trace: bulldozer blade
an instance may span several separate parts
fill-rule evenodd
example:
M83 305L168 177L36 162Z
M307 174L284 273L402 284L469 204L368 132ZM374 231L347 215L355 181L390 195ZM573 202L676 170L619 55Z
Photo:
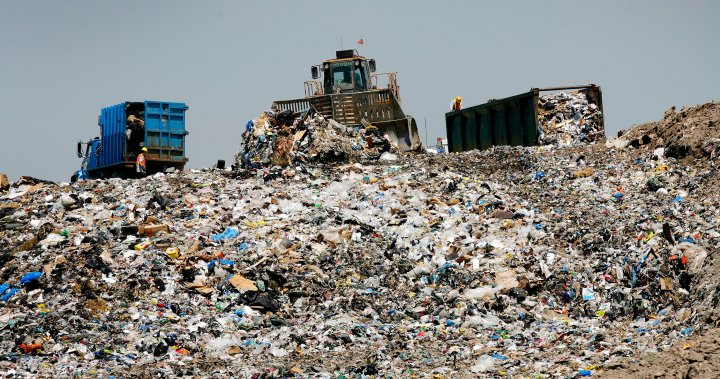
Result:
M411 117L401 119L388 121L375 122L371 123L380 131L387 136L391 143L398 147L402 151L414 151L419 149L422 147L416 124L415 119Z

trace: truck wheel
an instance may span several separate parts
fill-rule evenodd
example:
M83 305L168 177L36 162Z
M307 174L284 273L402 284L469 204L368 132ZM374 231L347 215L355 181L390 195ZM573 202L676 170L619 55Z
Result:
M71 184L72 183L75 183L77 180L78 176L76 175L72 175L70 179Z

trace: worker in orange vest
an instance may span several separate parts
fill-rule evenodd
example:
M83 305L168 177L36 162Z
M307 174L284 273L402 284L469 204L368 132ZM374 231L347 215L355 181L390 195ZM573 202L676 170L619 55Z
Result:
M145 177L147 173L146 166L146 162L145 153L149 150L145 147L141 148L141 153L137 155L136 162L136 171L138 178L140 178Z
M462 104L462 99L460 96L456 96L458 97L455 97L452 103L452 111L457 111L461 110Z

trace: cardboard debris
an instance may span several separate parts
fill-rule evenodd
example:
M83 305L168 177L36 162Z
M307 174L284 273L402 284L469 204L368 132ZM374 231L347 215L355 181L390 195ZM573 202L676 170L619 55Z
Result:
M229 281L234 287L240 291L257 291L258 289L253 281L247 279L238 274L236 274L231 277Z
M660 282L661 290L666 291L672 291L673 289L673 282L672 278L668 277L662 277L664 278L660 278Z

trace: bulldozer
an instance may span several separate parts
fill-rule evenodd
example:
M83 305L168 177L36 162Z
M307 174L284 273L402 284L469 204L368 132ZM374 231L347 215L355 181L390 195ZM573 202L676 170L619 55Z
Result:
M347 126L373 126L386 135L390 142L402 151L418 150L422 147L414 118L404 113L400 105L400 93L396 72L377 73L375 60L360 56L356 50L336 50L336 58L323 61L320 65L311 66L312 80L304 81L305 97L300 99L274 101L270 108L276 110L288 110L294 112L303 112L311 109L328 119L332 119Z

